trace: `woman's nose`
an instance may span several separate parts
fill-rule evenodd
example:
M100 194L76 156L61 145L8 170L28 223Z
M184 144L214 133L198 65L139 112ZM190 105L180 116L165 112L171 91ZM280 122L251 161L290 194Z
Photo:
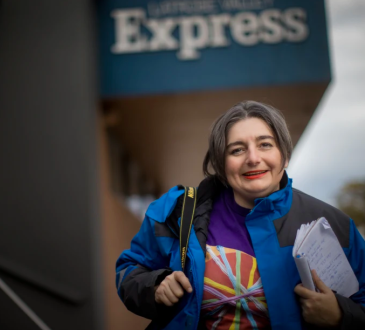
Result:
M260 163L261 159L259 151L255 148L249 148L247 154L247 163L250 165L258 165L256 164Z

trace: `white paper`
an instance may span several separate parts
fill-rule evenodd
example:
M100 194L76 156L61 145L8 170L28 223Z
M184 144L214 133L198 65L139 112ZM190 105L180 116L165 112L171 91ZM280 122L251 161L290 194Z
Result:
M304 255L298 257L298 256L294 258L296 264L301 280L304 287L310 290L315 291L315 286L313 281L309 264L307 259Z
M293 248L293 255L294 259L298 255L305 255L311 269L315 269L317 273L323 282L334 291L343 296L348 297L355 293L359 290L359 284L355 275L350 265L336 236L326 219L322 217L308 226L301 228Z

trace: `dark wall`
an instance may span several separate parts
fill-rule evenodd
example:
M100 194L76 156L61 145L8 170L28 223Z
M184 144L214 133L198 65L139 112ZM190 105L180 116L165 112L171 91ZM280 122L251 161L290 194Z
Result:
M27 0L0 1L0 229L0 276L29 307L45 321L51 329L100 329L103 323L99 255L99 219L96 156L96 113L97 99L95 47L96 31L93 2L85 0ZM20 313L18 308L0 289L0 329L36 329L32 321Z

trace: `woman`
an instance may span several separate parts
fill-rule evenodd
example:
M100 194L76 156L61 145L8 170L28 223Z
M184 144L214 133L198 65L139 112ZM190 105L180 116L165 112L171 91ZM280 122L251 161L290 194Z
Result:
M128 309L137 314L153 320L148 329L291 329L312 329L324 327L347 329L365 328L365 243L351 219L338 210L291 187L291 181L284 170L287 166L292 152L292 143L284 118L278 110L257 102L249 101L237 104L218 119L213 126L203 167L206 178L198 187L197 205L188 248L185 274L181 270L178 232L184 191L179 186L174 188L150 205L139 233L133 238L131 249L123 252L117 262L117 280L118 293ZM300 226L322 216L326 217L337 236L359 281L360 290L349 299L335 294L313 273L314 281L319 292L310 291L302 286L292 255L292 250L297 230Z

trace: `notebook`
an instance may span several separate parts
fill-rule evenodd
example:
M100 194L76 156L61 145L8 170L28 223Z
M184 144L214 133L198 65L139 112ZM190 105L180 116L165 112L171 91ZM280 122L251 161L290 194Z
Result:
M349 297L359 290L359 283L350 265L336 236L327 220L323 217L313 221L309 224L304 224L298 229L293 249L293 255L303 286L311 290L315 289L310 270L315 269L321 280L330 288L342 296Z

